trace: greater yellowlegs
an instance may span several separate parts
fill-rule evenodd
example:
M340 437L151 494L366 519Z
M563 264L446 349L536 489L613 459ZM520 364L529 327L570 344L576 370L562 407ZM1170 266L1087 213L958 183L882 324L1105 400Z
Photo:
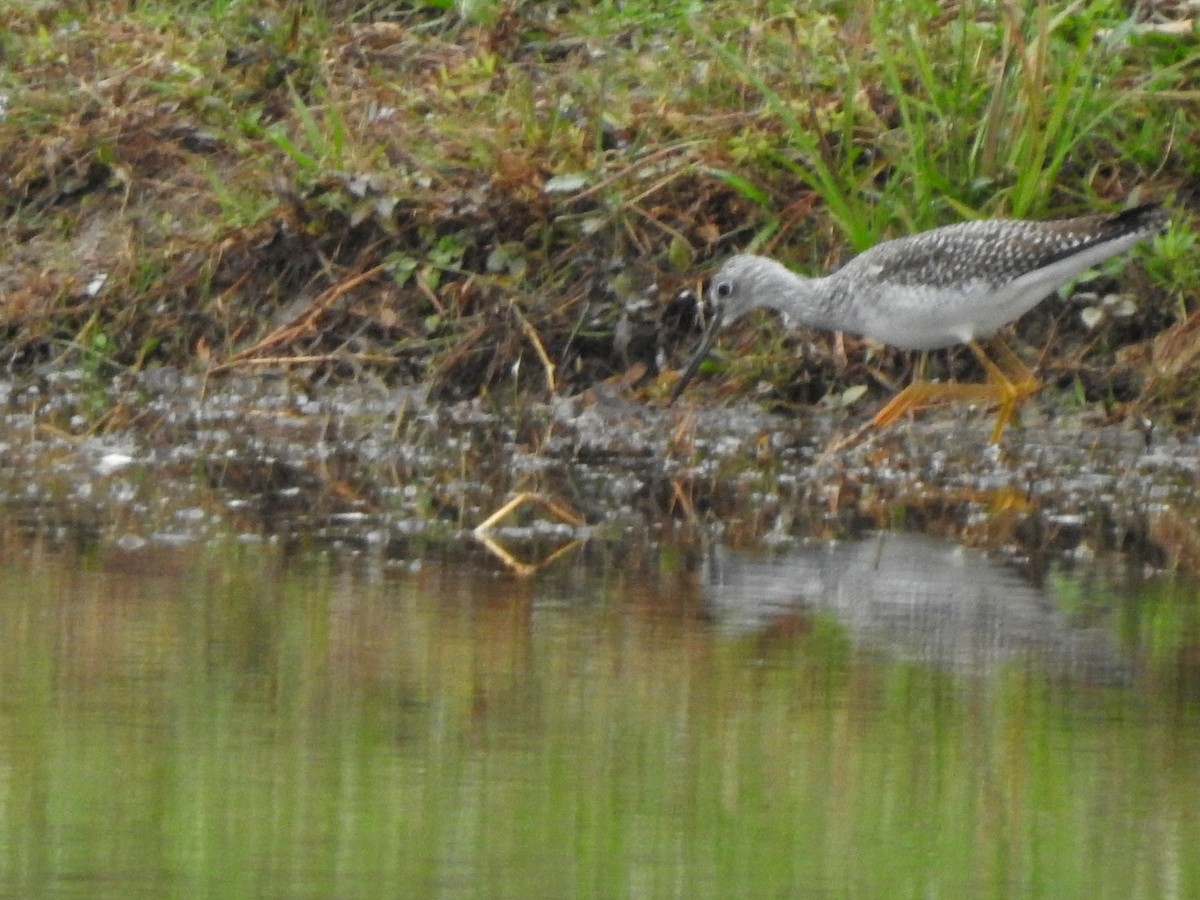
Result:
M800 277L771 258L738 254L726 261L710 282L712 316L700 346L677 383L669 402L678 398L709 351L720 328L754 308L773 308L796 324L863 335L903 349L928 350L965 342L989 376L986 384L935 384L919 380L909 385L877 413L871 424L885 427L911 409L949 398L996 404L1000 408L991 440L998 441L1020 402L1039 387L1036 378L1000 340L992 339L993 360L978 343L1020 316L1078 274L1162 231L1168 222L1167 212L1157 204L1145 204L1117 214L1085 216L1051 221L981 220L949 225L876 245L825 278Z

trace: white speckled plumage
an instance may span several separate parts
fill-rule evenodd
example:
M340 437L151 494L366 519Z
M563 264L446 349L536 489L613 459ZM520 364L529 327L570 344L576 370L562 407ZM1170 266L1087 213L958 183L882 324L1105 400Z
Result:
M977 342L1016 319L1075 276L1166 228L1167 211L1152 203L1112 215L1096 215L1049 221L985 220L950 225L877 245L826 277L807 279L766 256L737 255L727 260L710 282L713 316L699 348L676 385L669 402L678 398L707 354L720 328L753 308L766 307L779 311L796 324L860 334L903 349L933 349L966 342L989 374L987 386L911 384L873 417L873 424L882 427L914 407L941 397L991 398L1000 408L992 437L997 442L1020 401L1037 388L1036 378L1007 348L999 347L1004 365L992 361Z
M843 268L824 278L804 278L767 257L740 255L730 258L712 279L710 292L725 324L757 306L774 308L798 324L865 335L902 349L932 349L986 337L1024 313L1075 276L1161 230L1168 219L1162 207L1150 205L1109 216L1090 216L1054 221L986 220L955 224L879 244L851 260Z

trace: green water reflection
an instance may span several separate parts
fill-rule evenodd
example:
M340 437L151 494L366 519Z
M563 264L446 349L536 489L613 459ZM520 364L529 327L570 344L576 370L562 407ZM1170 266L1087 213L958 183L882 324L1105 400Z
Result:
M1112 636L1131 671L1104 684L1016 659L975 672L890 655L827 610L780 610L753 628L727 628L705 599L688 553L677 548L591 547L525 583L478 561L433 557L416 566L293 554L258 546L76 554L10 538L0 544L0 890L10 896L879 897L1177 897L1200 895L1200 702L1195 694L1199 636L1194 587L1166 578L1117 592L1082 576L1058 576L1054 597L1108 596Z

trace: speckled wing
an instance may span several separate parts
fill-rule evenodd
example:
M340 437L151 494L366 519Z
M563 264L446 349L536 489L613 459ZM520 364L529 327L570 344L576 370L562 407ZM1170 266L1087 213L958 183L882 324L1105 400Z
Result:
M930 349L986 337L1024 313L1081 272L1126 249L1163 228L1168 216L1158 205L1146 205L1115 215L1088 216L1056 221L986 220L951 225L881 244L860 255L830 277L830 289L853 314L857 331L904 349Z
M1148 204L1114 215L1093 215L1054 221L984 220L959 223L883 243L853 259L841 272L854 270L856 277L870 276L882 283L933 288L951 287L978 279L1000 287L1025 274L1079 254L1088 249L1130 237L1129 245L1162 229L1167 221L1166 211L1156 204Z

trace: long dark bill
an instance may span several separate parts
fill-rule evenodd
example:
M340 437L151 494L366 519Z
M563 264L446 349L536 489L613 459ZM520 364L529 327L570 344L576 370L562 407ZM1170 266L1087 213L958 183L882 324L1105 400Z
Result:
M689 361L682 375L674 387L667 404L669 406L675 402L695 375L703 361L707 356L714 342L722 324L722 313L718 310L713 313L708 327L695 354Z

